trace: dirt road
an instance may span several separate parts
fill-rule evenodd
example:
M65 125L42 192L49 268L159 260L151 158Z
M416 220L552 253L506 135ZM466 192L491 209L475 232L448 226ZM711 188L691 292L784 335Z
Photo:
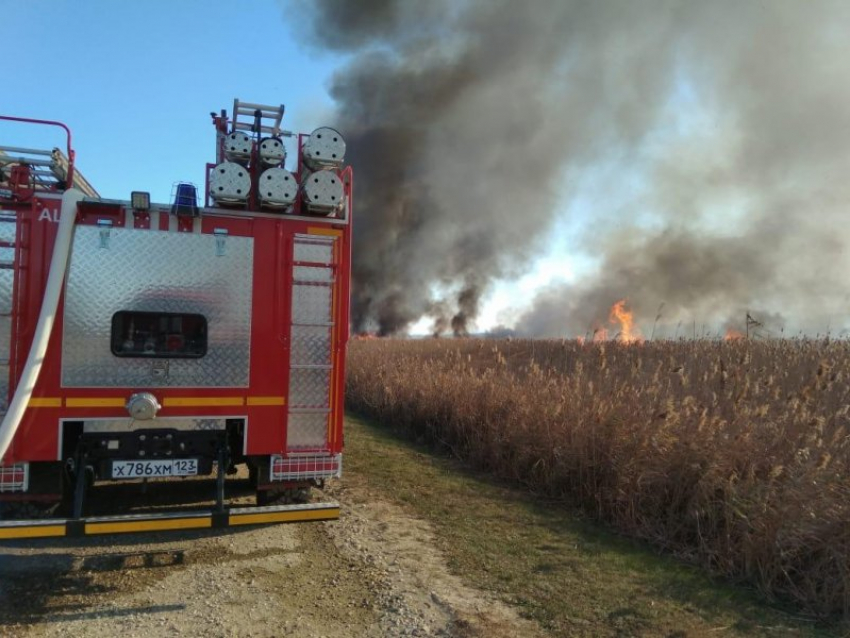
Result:
M410 517L393 504L374 499L364 484L348 479L326 495L344 504L340 522L300 524L221 532L165 533L68 540L17 542L0 545L0 635L27 636L265 636L346 637L353 636L535 636L538 627L521 619L486 593L468 588L448 572L443 558L434 548L428 524Z

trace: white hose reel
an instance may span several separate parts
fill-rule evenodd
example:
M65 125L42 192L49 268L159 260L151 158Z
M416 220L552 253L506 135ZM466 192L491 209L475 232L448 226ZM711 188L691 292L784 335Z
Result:
M291 207L297 198L298 186L296 179L289 171L279 167L274 167L268 169L261 174L257 188L258 195L261 205L268 208L283 209Z
M331 216L343 207L344 189L343 184L336 172L329 170L321 170L311 173L306 172L302 175L301 190L303 196L302 203L309 213L320 215Z
M225 157L228 161L245 164L250 160L253 147L253 140L243 132L235 131L225 137L224 142L224 151Z
M243 204L247 201L251 186L251 181L248 169L241 165L231 162L224 162L214 167L209 180L210 195L218 204Z
M344 160L346 148L345 141L339 132L329 127L322 127L313 131L303 145L302 150L303 163L311 170L320 170L326 168L338 168Z
M281 166L284 162L286 158L286 151L283 142L280 138L272 137L261 139L259 146L259 156L262 163L267 166Z

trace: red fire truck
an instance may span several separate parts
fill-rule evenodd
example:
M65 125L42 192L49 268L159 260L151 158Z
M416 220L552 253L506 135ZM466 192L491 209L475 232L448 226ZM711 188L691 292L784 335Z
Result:
M59 122L0 116L0 126L59 126L67 139L65 151L0 146L0 478L0 506L6 514L0 522L0 539L210 527L337 518L337 503L309 503L309 489L341 474L344 371L348 328L353 179L351 167L343 167L345 141L335 129L320 128L305 136L281 129L284 107L234 101L232 112L213 113L216 161L207 165L203 192L193 184L177 183L168 204L152 204L148 192L134 191L127 201L102 198L76 168L70 130ZM154 490L186 480L209 486L211 508L115 514L98 508L99 490L119 484ZM246 465L257 503L238 507L228 502L229 476ZM22 520L20 511L39 506L53 515ZM287 146L296 156L287 171Z

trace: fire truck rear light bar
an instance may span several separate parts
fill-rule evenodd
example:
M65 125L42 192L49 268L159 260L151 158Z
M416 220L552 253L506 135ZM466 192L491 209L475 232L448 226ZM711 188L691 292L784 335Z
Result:
M238 526L312 521L335 520L340 516L340 505L334 501L326 503L234 508L221 513L211 510L81 518L71 519L0 521L0 540L57 537L71 537L173 530L216 529Z

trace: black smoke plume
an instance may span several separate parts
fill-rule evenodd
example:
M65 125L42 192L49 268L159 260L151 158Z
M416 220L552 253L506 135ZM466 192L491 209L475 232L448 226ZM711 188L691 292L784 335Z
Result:
M469 332L492 282L523 273L543 248L556 220L569 211L576 220L575 252L597 259L596 268L577 283L551 286L532 300L516 299L516 307L531 306L516 322L519 332L536 335L579 335L606 316L613 301L626 297L641 323L651 323L661 302L667 324L735 325L747 312L815 330L830 323L838 330L849 292L846 212L850 198L850 65L846 34L850 32L850 4L842 1L701 2L664 0L567 0L371 1L321 0L293 5L308 16L310 27L303 40L350 56L330 87L357 175L353 320L355 330L401 333L421 317L432 317L435 331Z

